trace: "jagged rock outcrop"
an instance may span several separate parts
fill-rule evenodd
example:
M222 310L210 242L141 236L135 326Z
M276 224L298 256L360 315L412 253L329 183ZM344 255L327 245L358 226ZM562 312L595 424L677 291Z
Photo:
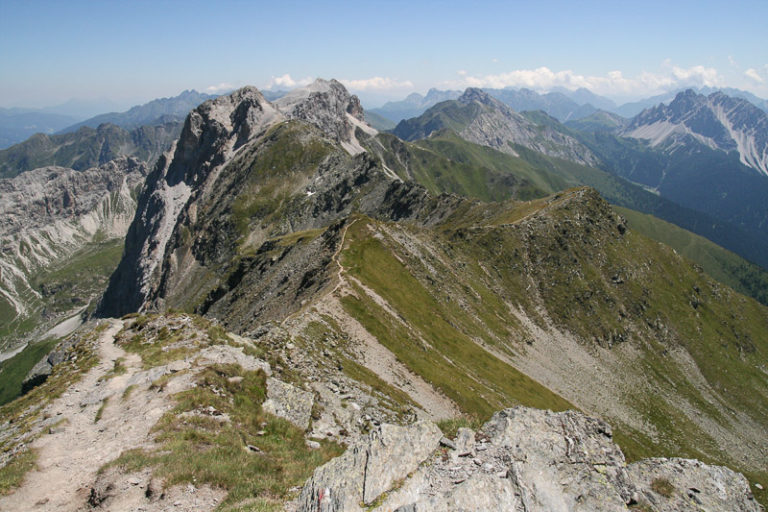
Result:
M414 140L429 137L433 132L444 129L452 129L467 141L490 147L509 154L519 155L512 145L517 144L542 153L586 165L594 166L599 163L598 158L586 147L573 138L547 125L538 125L478 88L469 88L457 100L440 103L425 112L422 116L401 122L392 133L406 140Z
M325 265L336 248L338 227L311 241L302 252L267 240L292 233L326 227L355 211L393 219L427 217L439 201L456 204L456 198L431 199L423 189L384 171L377 160L362 152L357 136L376 133L364 123L358 99L347 92L339 82L319 80L308 88L290 93L272 105L253 87L205 103L190 114L174 152L160 159L141 196L136 217L127 235L125 254L98 308L102 315L115 316L180 300L197 305L199 313L211 312L217 302L231 300L226 294L245 279L254 284L251 294L269 296L278 286L296 296L303 289L315 290L327 281ZM256 309L251 316L256 326L267 301L253 300L242 306ZM270 269L270 279L261 279L266 269ZM288 312L283 307L273 318Z
M419 422L406 427L385 424L377 428L368 436L349 448L343 455L316 469L310 480L305 484L300 497L300 511L348 511L363 510L360 504L370 505L396 482L418 468L437 447L442 434L435 424L429 422Z
M185 122L180 138L169 153L162 156L148 178L137 208L136 216L127 233L125 254L112 278L99 307L101 314L115 316L139 309L150 291L153 277L157 278L167 245L182 211L191 196L205 194L205 185L211 174L215 174L236 150L252 138L261 134L268 126L285 118L254 87L246 87L230 95L205 102L190 113Z
M289 118L306 121L316 126L342 144L345 149L353 155L364 151L357 139L356 132L358 128L364 133L370 136L376 135L377 131L366 124L364 117L363 110L358 98L350 95L341 83L335 80L327 81L319 79L307 87L295 90L275 101L275 106Z
M669 152L675 151L681 146L685 146L691 139L707 147L728 153L734 151L738 152L740 162L764 175L768 175L768 114L744 99L731 97L719 91L706 96L689 89L679 93L668 105L662 104L645 110L636 116L622 133L629 137L647 140L651 146L658 146Z
M458 450L447 447L437 448L440 432L423 423L408 427L392 427L385 425L338 458L317 469L302 491L297 510L301 512L355 511L374 504L373 510L409 512L428 511L522 510L531 511L622 511L633 507L654 511L722 510L759 512L763 508L753 499L745 477L726 468L707 465L697 461L677 459L653 459L627 465L620 449L613 443L611 428L605 422L571 411L560 413L517 407L498 412L474 436L476 443ZM373 470L386 455L386 474ZM385 433L390 429L397 434L387 439Z

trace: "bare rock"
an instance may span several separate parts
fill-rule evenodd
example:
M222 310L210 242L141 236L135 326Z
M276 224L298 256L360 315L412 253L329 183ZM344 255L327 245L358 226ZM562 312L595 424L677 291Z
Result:
M682 459L651 459L627 466L623 454L613 442L610 426L603 421L572 411L558 413L519 407L498 412L475 434L471 429L461 429L449 449L434 425L421 423L408 427L383 425L340 457L317 469L302 491L298 510L302 512L319 511L357 511L384 498L373 510L405 512L478 511L627 511L633 507L660 512L711 510L754 512L762 510L751 495L746 478L728 469Z
M435 424L430 422L419 422L409 426L381 425L366 437L351 447L341 456L316 469L313 475L303 488L299 501L299 510L303 512L318 511L328 512L362 510L361 503L370 505L383 493L387 491L398 481L404 479L420 465L437 447L442 434Z
M307 429L309 426L314 398L313 394L271 377L267 379L267 399L262 406L263 410L276 416L281 417L289 421L301 429Z
M763 509L754 499L749 489L749 484L744 476L724 467L707 465L697 460L673 458L669 459L654 458L640 461L628 466L629 475L639 490L638 504L659 512L675 512L709 510L721 510L751 512L758 512Z

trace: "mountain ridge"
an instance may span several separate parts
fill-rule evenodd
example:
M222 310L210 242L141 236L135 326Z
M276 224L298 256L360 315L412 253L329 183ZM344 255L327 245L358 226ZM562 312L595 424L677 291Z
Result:
M63 344L49 380L6 409L15 419L0 430L3 453L24 453L27 433L62 428L45 440L81 446L108 439L116 457L101 457L77 482L94 503L112 507L131 499L155 511L180 495L175 484L192 485L202 501L228 507L257 505L273 510L293 499L298 511L400 505L414 511L455 502L460 496L501 506L518 503L514 489L525 492L529 503L561 498L577 509L584 500L606 495L616 511L639 506L654 510L711 498L711 478L730 488L742 510L758 510L747 485L766 481L764 434L768 419L768 393L764 365L768 347L768 309L712 279L672 249L639 235L594 189L578 185L588 178L621 188L621 181L602 171L540 153L519 143L505 143L519 158L463 140L448 130L428 130L432 137L411 144L367 126L359 101L338 82L320 80L271 103L253 86L201 104L188 115L178 141L159 158L140 192L122 258L96 310L99 316L124 316ZM469 90L441 122L467 123L459 114L511 110L480 90ZM537 111L513 120L563 141L570 136L555 119ZM561 477L578 478L583 491L547 491L538 485ZM81 365L83 393L65 393L61 381ZM415 490L425 478L444 487L427 497ZM626 463L649 457L693 457L706 462L651 459L628 468ZM577 409L602 419L528 409ZM48 457L33 481L60 470ZM119 444L122 423L133 426L131 443ZM63 410L76 428L52 424ZM709 464L724 464L743 472L749 480ZM56 389L63 395L48 406L46 395ZM469 198L473 193L491 196L496 203ZM136 424L150 412L154 424ZM472 136L490 135L478 125ZM484 450L466 448L474 439ZM63 499L78 500L72 488ZM191 491L177 501L186 507Z
M457 100L440 103L430 108L419 118L401 121L393 131L395 135L410 141L427 137L432 133L440 129L451 128L467 140L517 156L512 144L520 144L546 154L589 165L598 163L593 154L574 139L546 126L537 125L511 109L503 103L477 88L469 88Z
M198 92L194 90L186 90L173 97L158 98L144 104L134 106L124 112L111 112L98 115L66 127L57 133L62 134L76 131L84 126L96 129L101 125L106 123L111 124L130 130L137 128L143 125L152 125L183 121L188 112L203 102L217 96Z

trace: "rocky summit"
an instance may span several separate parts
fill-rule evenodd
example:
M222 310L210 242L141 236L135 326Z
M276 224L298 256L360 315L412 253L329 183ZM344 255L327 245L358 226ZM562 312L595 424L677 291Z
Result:
M588 165L594 155L565 133L543 129L476 89L429 109L414 127L425 132L452 126L461 133L412 142L370 128L357 98L336 81L319 80L270 102L253 86L205 102L188 114L179 138L146 176L117 266L93 316L32 368L21 397L3 407L0 429L0 510L286 510L301 511L544 510L759 511L766 478L768 310L756 301L738 294L668 247L638 234L594 189L578 186L547 193L552 176L544 168L506 166L513 150L551 163L550 157ZM485 203L465 192L495 188L520 194Z

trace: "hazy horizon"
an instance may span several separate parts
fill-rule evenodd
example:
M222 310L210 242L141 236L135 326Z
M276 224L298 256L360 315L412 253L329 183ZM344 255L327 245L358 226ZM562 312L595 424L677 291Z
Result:
M5 0L0 6L0 45L9 50L0 54L0 107L40 108L63 104L73 99L111 102L117 111L158 98L175 96L187 88L211 94L252 84L262 89L296 87L319 77L339 80L371 107L434 87L440 89L524 87L542 92L558 87L573 89L583 87L620 104L684 87L734 87L768 98L768 38L762 25L768 17L768 2L756 1L718 3L650 1L640 5L592 1L521 4L494 2L468 5L457 2L336 2L314 3L296 1L265 5L233 0L212 4L197 1L67 2Z

